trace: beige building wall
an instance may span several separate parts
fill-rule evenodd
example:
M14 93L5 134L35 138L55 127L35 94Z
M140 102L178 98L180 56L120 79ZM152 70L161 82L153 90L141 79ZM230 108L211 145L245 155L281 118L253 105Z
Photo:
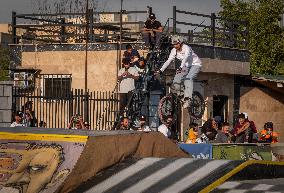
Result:
M223 95L228 97L227 105L226 110L228 112L226 118L227 120L231 125L233 128L233 116L234 94L234 76L226 74L206 73L202 72L198 77L199 80L205 80L208 82L206 83L195 83L194 88L194 90L196 90L202 94L204 98L205 102L205 109L204 114L201 120L199 120L198 124L201 125L210 118L213 118L213 96L216 95ZM183 117L182 120L182 130L183 128L182 134L187 129L188 129L189 124L191 121L189 115L187 111L183 110L182 113Z
M0 32L7 33L11 33L11 25L9 24L0 24Z
M81 51L60 51L56 52L52 51L45 52L22 52L22 67L40 69L42 74L72 74L72 88L80 89L84 88L85 67L85 53ZM117 56L117 51L92 51L88 52L88 87L91 91L95 90L108 91L112 91L114 87L116 82Z
M234 76L230 75L223 74L209 73L202 73L199 77L200 80L207 80L209 84L204 84L204 98L206 103L206 107L205 112L203 117L203 121L205 121L209 119L209 118L213 118L213 96L222 95L227 96L228 98L227 105L227 109L226 109L228 113L226 118L228 122L232 125L233 123L233 115L234 95Z
M22 68L29 68L40 69L42 74L72 74L72 88L79 89L84 89L85 65L85 52L81 51L47 51L43 52L22 52ZM111 50L107 51L88 51L88 88L91 91L113 91L116 84L117 74L117 57L118 53L117 50ZM145 53L140 52L141 56Z
M262 129L265 122L272 121L274 124L274 128L276 132L279 132L280 136L280 141L283 142L284 140L284 99L283 95L270 89L264 88L253 88L250 87L246 88L241 88L240 108L240 112L247 112L250 120L254 121L259 132Z

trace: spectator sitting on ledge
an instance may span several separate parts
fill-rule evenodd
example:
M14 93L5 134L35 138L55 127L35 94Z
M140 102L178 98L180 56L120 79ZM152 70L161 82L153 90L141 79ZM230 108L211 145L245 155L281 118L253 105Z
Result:
M120 126L119 130L131 130L128 117L123 117L120 123Z
M226 122L224 122L221 127L222 129L217 131L217 133L216 140L213 142L220 143L231 143L231 137L232 135L230 133L230 124Z
M73 129L75 130L82 129L86 128L84 126L84 124L82 116L76 115L74 117L73 115L68 125L68 129ZM73 124L75 124L74 128L73 126L72 128Z
M23 124L22 123L22 117L23 113L18 111L18 113L17 111L14 117L14 121L15 120L10 126L11 127L22 127L25 125Z

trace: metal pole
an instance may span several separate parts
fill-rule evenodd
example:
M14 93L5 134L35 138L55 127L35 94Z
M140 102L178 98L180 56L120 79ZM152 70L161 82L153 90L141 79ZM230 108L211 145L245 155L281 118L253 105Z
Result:
M215 46L215 20L216 16L215 13L212 13L211 16L211 25L212 35L211 40L212 46Z
M122 15L123 9L122 11L123 5L123 0L121 0L120 9L120 30L119 45L119 60L118 58L119 62L119 66L121 63L121 58L122 44Z
M90 35L89 33L90 38L90 42L93 43L94 42L94 38L93 27L94 19L93 14L94 16L93 11L94 13L93 9L90 9L89 12L89 17L90 17L89 21L90 25L89 30Z
M17 42L16 29L15 24L16 26L16 12L13 11L12 14L12 38L13 44L16 44Z
M88 122L89 122L88 107L88 84L87 79L88 74L87 70L88 70L87 66L88 62L88 50L89 32L89 0L86 0L86 34L85 51L85 83L84 92L85 90L84 99L84 120Z
M173 34L176 34L176 6L173 6Z
M87 72L88 56L88 47L89 31L89 8L88 3L89 5L89 0L86 0L86 35L85 50L85 85L84 89L85 87L85 92L87 92Z

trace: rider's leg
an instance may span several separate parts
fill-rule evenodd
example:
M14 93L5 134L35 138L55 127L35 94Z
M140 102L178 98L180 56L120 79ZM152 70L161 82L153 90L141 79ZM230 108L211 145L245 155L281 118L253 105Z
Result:
M185 78L184 83L185 87L184 96L186 98L192 98L193 88L193 81L197 76L201 68L201 66L196 65L192 65L190 68L188 73Z
M171 88L174 90L173 92L180 96L182 93L183 95L183 81L185 78L188 72L188 68L186 67L184 67L181 72L177 72L174 78L173 83Z
M143 40L145 42L145 46L149 47L150 45L150 33L148 32L142 32Z

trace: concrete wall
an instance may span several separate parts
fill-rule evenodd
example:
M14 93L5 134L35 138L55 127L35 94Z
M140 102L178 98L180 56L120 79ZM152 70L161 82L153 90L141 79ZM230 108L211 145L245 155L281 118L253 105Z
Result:
M11 25L9 24L0 24L0 32L6 33L10 33L11 31Z
M205 114L204 112L203 120L207 120L208 118L212 118L213 114L213 96L216 95L223 95L228 97L228 103L227 108L228 114L226 118L229 123L233 125L233 115L234 95L234 76L230 75L223 74L209 73L201 73L200 77L198 78L201 80L208 80L207 84L204 84L204 98L206 101L206 105Z
M84 88L84 77L85 51L43 51L41 52L22 52L22 59L21 66L24 68L33 68L40 69L42 74L72 74L72 88ZM109 50L105 51L88 51L88 88L92 90L112 91L116 83L117 61L118 52L115 50ZM249 75L249 62L244 62L216 59L202 58L203 67L202 68L202 72L225 74L236 74ZM146 55L147 53L140 49L140 55Z
M84 77L85 53L76 51L62 51L58 52L49 51L45 52L22 52L22 66L26 68L33 68L40 69L42 74L72 74L72 88L84 88ZM116 71L117 67L116 60L117 62L116 56L117 57L116 51L89 51L88 54L88 88L91 90L102 90L108 91L113 90L116 82Z
M84 87L84 81L85 73L84 69L85 61L85 52L79 51L47 51L43 52L22 52L22 68L31 68L40 69L42 74L72 74L72 88L83 89ZM116 85L117 67L117 54L118 54L116 50L111 50L107 51L88 51L88 87L91 91L95 90L106 91L112 91ZM141 56L145 53L140 52Z
M0 127L5 127L10 126L11 122L12 112L12 90L13 82L9 81L0 81Z
M215 59L207 58L202 58L202 72L223 73L221 74L234 74L249 75L250 73L250 66L249 62L234 61L228 60Z
M280 141L283 142L284 140L284 100L283 96L284 95L267 88L258 88L246 87L242 87L241 89L240 108L240 112L247 112L250 120L254 121L258 130L262 129L265 122L272 121L274 124L274 128L276 132L279 132L280 136Z
M201 120L199 120L198 124L201 125L207 120L210 118L213 118L213 96L216 95L224 95L228 97L227 107L227 111L228 113L226 118L227 120L231 125L233 128L233 114L234 108L233 110L234 102L234 76L226 74L206 73L202 72L198 77L198 80L205 80L208 82L206 83L195 83L194 88L194 90L196 90L202 94L204 98L205 102L205 109L204 114ZM182 121L182 128L184 129L188 129L189 124L191 120L190 119L188 112L186 110L182 110L182 116L183 114Z

